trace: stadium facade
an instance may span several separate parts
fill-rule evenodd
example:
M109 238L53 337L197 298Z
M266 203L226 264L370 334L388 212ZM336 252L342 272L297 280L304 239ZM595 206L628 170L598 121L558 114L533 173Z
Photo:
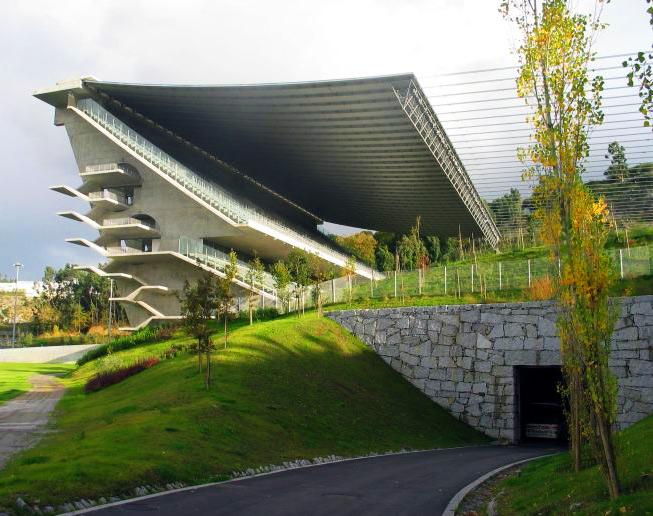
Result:
M66 241L96 250L108 263L103 268L87 267L94 272L117 280L117 300L124 306L133 330L153 321L179 318L180 308L175 291L206 272L221 276L231 248L242 258L235 288L242 294L248 290L246 258L256 255L269 264L298 247L336 266L344 266L348 255L317 229L324 221L374 230L405 232L420 215L424 234L481 236L495 246L500 234L413 74L361 79L247 86L181 86L124 84L99 81L91 77L65 81L34 95L55 108L54 124L65 126L77 163L82 185L56 185L50 189L89 203L90 212L66 211L58 215L87 224L99 232L98 239L71 238ZM253 288L262 305L277 303L272 277L266 274L263 284ZM372 280L381 274L360 263L356 273Z

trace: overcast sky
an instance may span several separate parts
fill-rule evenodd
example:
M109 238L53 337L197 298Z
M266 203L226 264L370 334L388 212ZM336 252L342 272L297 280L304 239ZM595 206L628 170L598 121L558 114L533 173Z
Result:
M55 211L84 208L78 201L49 191L48 186L61 183L78 186L76 166L64 129L52 126L53 109L30 96L33 91L67 78L89 75L105 80L126 82L214 84L271 82L330 79L408 72L415 72L424 86L438 74L515 64L510 30L497 11L498 0L456 0L234 1L136 1L25 1L4 4L0 46L3 50L0 105L2 164L2 188L0 196L0 273L13 274L11 264L18 259L25 264L23 279L39 279L46 264L60 266L67 262L93 264L100 260L96 253L63 242L67 236L97 237L85 225L57 217ZM610 25L597 43L598 53L615 54L649 48L651 41L644 0L614 0L606 7L604 18ZM592 2L578 1L579 8Z

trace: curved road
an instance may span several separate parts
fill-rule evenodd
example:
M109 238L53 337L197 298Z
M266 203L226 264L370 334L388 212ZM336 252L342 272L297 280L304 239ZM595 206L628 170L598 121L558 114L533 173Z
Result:
M100 515L149 514L154 512L164 515L246 515L250 516L299 515L384 515L391 514L440 515L457 492L478 477L503 465L531 457L562 451L556 446L479 446L466 448L438 450L354 460L286 471L279 473L217 484L121 503L114 506L83 511Z

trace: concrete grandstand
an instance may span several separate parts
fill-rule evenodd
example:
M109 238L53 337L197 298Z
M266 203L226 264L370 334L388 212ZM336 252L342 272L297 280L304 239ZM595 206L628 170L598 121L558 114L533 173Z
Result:
M404 232L421 216L424 233L444 236L482 236L492 245L498 244L499 232L414 75L410 74L348 80L244 86L180 86L124 84L98 81L91 76L64 82L35 93L36 97L55 107L55 125L65 125L79 169L81 186L55 185L51 190L87 201L90 212L64 211L58 215L90 225L100 233L95 241L74 237L67 241L94 249L108 260L106 267L87 269L116 279L119 293L115 299L124 306L133 330L154 320L179 319L179 301L172 293L205 272L221 275L231 248L243 259L256 254L268 263L285 257L292 248L300 248L336 266L344 266L348 255L317 229L324 221L373 230ZM255 288L262 305L278 302L271 275ZM235 287L242 292L250 288L245 279L248 265L242 261ZM360 263L356 273L372 280L382 275Z

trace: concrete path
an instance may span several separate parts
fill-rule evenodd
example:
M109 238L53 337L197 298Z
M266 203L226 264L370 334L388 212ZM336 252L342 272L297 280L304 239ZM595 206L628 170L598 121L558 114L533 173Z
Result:
M50 414L61 397L65 389L62 383L53 376L39 374L35 374L29 379L33 386L32 390L13 399L0 406L0 468L4 467L10 456L17 452L32 446L38 441L44 432Z
M355 460L287 471L280 473L197 488L191 488L170 494L158 495L113 506L81 512L104 515L131 515L156 513L162 515L246 515L250 516L299 515L441 515L452 497L461 489L480 476L503 465L528 458L562 451L556 446L479 446L464 448L412 453Z

